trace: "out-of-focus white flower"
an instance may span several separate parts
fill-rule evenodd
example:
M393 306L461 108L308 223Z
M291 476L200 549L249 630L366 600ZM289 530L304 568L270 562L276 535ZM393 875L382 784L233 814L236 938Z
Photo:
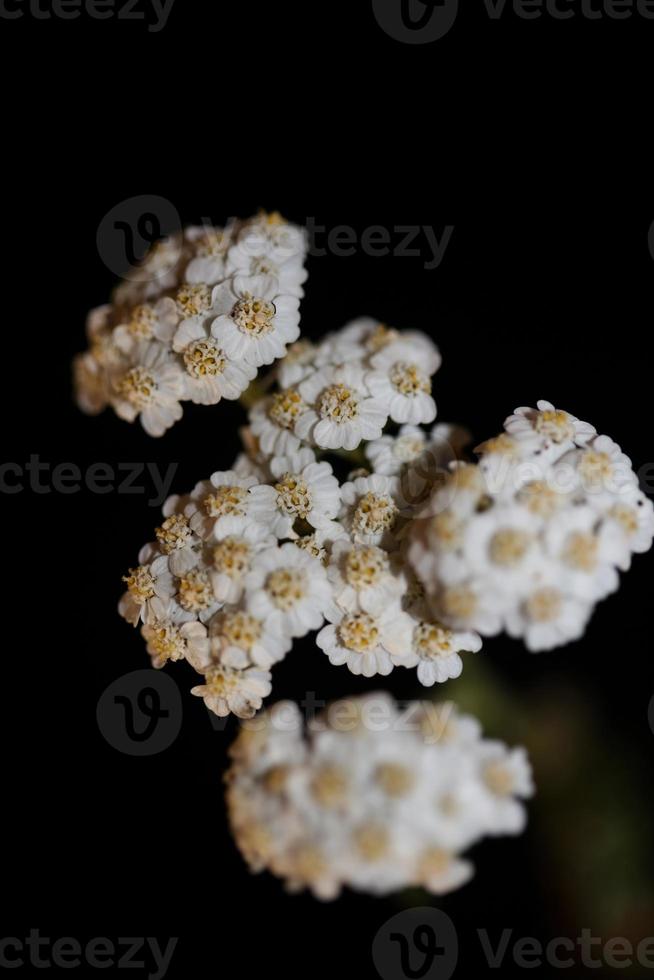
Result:
M654 530L654 508L640 493L631 462L614 441L547 402L539 401L537 409L520 408L505 422L505 432L476 447L481 459L477 465L450 463L450 474L437 480L430 501L416 514L409 535L408 559L429 596L433 613L449 627L492 635L504 627L512 636L523 637L530 650L548 649L581 637L595 603L618 589L618 570L629 569L631 552L648 550Z
M520 833L526 821L522 799L533 794L529 765L523 749L510 750L498 742L484 741L477 720L458 716L452 705L431 706L433 716L447 715L437 739L428 738L420 725L411 722L419 716L418 705L411 704L401 712L385 694L373 694L334 703L314 721L305 736L297 706L283 701L257 719L256 730L245 725L231 748L232 765L227 777L227 800L230 823L237 844L252 871L270 870L293 892L307 887L320 899L334 899L344 886L373 894L386 894L403 888L421 886L438 895L462 886L473 874L473 865L462 857L463 851L486 836Z

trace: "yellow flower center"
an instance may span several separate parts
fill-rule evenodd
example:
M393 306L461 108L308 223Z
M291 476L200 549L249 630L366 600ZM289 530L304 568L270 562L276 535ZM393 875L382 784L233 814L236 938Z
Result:
M425 444L424 440L415 436L407 435L398 437L393 446L393 453L395 457L403 463L413 462L421 456L424 450Z
M206 512L209 517L218 518L226 516L243 517L246 512L244 504L248 497L248 491L242 487L226 485L220 485L211 493L204 498L203 503Z
M432 622L421 622L413 631L413 646L422 659L435 659L439 657L447 657L453 652L452 641L452 632L439 624Z
M579 571L591 572L597 567L599 544L597 538L591 533L573 532L567 536L563 551L562 558L567 565Z
M506 765L500 762L490 764L485 767L483 777L486 784L493 794L498 796L505 797L512 795L514 787L514 779L512 774Z
M574 435L574 428L571 418L567 412L559 410L545 410L537 412L534 423L534 427L539 434L557 444L573 439Z
M282 568L274 571L269 575L266 581L266 590L276 607L284 611L288 611L305 597L306 592L304 575L299 570Z
M536 480L527 483L518 491L517 498L532 513L545 518L552 516L561 505L563 501L563 496L543 481Z
M460 543L462 538L463 524L452 511L444 510L431 518L429 526L431 535L435 538L440 548L446 550L455 549Z
M505 567L510 567L519 564L529 549L531 538L526 532L520 530L507 528L497 532L492 536L489 547L490 558L493 563Z
M255 644L261 637L263 631L261 622L243 611L227 613L222 617L220 627L220 635L226 639L229 644L249 653Z
M345 575L347 582L357 590L376 585L388 571L389 567L388 555L382 549L375 546L360 546L352 548L347 556L345 566Z
M248 571L250 563L250 548L246 541L237 537L226 537L215 546L213 553L213 563L216 570L225 574L234 579L239 579Z
M161 526L155 529L155 534L160 544L162 550L166 555L182 548L189 543L193 535L186 517L182 515L172 515L165 520Z
M327 418L339 424L357 418L359 411L359 404L354 392L343 384L334 384L325 388L319 398L318 409L320 414L323 419Z
M156 625L147 629L147 640L151 650L159 661L177 661L183 658L186 650L186 643L181 634L180 627L174 624L170 623L162 625Z
M372 824L358 829L353 836L355 845L362 859L368 862L374 862L382 859L388 854L390 843L388 831L383 827Z
M398 512L398 508L391 497L386 495L379 495L368 491L360 500L353 516L353 530L358 533L365 534L378 534L390 528L394 525Z
M131 315L128 324L128 330L136 339L147 339L152 338L157 317L153 309L148 303L142 305L138 305L131 311Z
M637 532L639 527L639 523L637 513L633 508L623 504L616 504L611 507L608 514L620 524L626 534L631 536Z
M365 343L368 350L372 353L377 352L390 344L399 338L399 334L397 330L384 324L379 324L368 336Z
M392 798L400 798L409 794L414 786L415 780L414 774L408 767L395 763L383 763L378 766L375 772L375 780L385 794Z
M456 619L465 620L473 616L478 606L478 599L474 592L467 586L454 586L444 590L441 599L441 605L446 616Z
M226 360L223 352L212 337L207 339L199 339L191 343L184 352L183 357L187 371L192 377L197 378L222 374L226 366Z
M430 394L432 389L431 381L429 377L422 372L416 364L411 364L403 362L398 362L392 366L390 373L390 379L392 384L400 393L408 396L412 396L422 393Z
M292 430L298 417L307 407L299 393L294 389L289 389L274 394L268 411L269 418L282 428Z
M304 518L310 513L312 506L312 498L308 486L301 477L286 473L275 486L277 494L277 507L289 516L297 516Z
M139 410L146 408L153 400L157 387L156 383L152 375L144 367L138 366L129 370L123 375L118 384L118 391L131 405Z
M366 653L372 651L378 646L379 638L379 630L375 620L369 614L358 612L345 616L338 627L338 633L341 641L346 648L358 653Z
M214 598L208 574L204 569L193 569L180 578L179 587L179 601L183 608L190 612L198 612L208 608L213 604Z
M266 334L274 329L274 317L276 312L274 304L261 298L252 297L249 293L236 303L230 315L238 327L243 333L256 337Z
M211 290L208 285L201 283L199 284L183 284L176 293L176 304L179 315L184 318L189 318L205 312L211 307Z
M142 604L155 595L154 586L154 579L150 572L148 567L142 565L135 568L130 568L128 574L121 579L126 583L130 593L139 604Z
M324 808L331 809L339 806L347 797L348 783L347 774L342 768L332 764L325 764L314 776L311 783L311 793L316 802Z
M526 610L529 617L532 621L542 623L550 622L557 619L560 613L563 600L560 592L554 588L546 587L533 592L526 602Z

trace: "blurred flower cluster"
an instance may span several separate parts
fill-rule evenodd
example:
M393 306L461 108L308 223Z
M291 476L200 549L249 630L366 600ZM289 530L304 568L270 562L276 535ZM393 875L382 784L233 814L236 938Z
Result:
M182 401L213 405L223 399L238 399L260 368L285 355L286 346L299 338L299 306L305 278L306 237L303 231L274 213L234 222L227 227L193 227L156 243L140 265L130 270L114 293L112 303L92 310L87 321L88 350L75 358L74 371L77 402L83 411L93 415L110 405L120 417L132 423L138 417L149 436L160 436L182 416Z
M463 885L473 875L473 866L460 855L483 837L521 833L527 817L521 799L533 795L530 766L523 748L509 749L501 742L482 739L479 723L473 717L459 715L452 704L414 703L400 709L388 695L377 693L333 703L305 729L298 706L283 701L244 726L231 748L232 764L226 775L228 814L236 843L253 872L266 869L282 879L290 890L310 889L318 898L333 899L344 885L376 895L418 885L438 895Z
M254 403L243 437L246 448L231 467L199 482L190 494L167 499L161 524L125 578L127 589L119 605L122 616L140 627L155 666L185 658L204 678L193 690L218 715L252 716L271 689L270 668L286 656L295 639L317 630L317 646L335 663L367 677L389 674L395 666L417 669L419 681L428 686L458 675L463 667L459 651L478 651L482 641L471 630L450 630L432 616L418 581L406 570L405 543L415 508L442 479L465 434L450 425L421 429L415 423L433 421L436 409L430 393L430 371L436 371L440 358L432 342L423 334L396 332L368 319L355 321L314 347L305 343L293 347L276 371L275 389ZM363 440L370 467L339 480L333 469L342 451L350 465ZM403 424L394 435L381 435L389 419Z
M412 567L425 588L434 614L453 628L477 631L490 636L503 629L535 651L551 648L582 636L595 604L619 587L618 570L627 571L633 554L650 549L654 532L654 506L641 490L630 460L612 439L544 400L534 408L520 407L505 421L503 433L478 446L479 463L454 465L442 485L436 488L420 519L414 520L408 557Z

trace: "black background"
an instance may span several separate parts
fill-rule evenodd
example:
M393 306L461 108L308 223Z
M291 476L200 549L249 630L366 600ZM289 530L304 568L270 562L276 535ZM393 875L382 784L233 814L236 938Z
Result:
M651 189L651 56L654 22L522 21L509 12L496 24L470 4L447 37L426 47L397 44L379 29L367 4L208 4L177 0L167 28L152 35L139 23L21 20L1 23L4 106L3 458L24 465L33 452L49 463L178 462L174 490L183 490L233 459L242 412L237 405L186 409L183 421L157 442L108 413L91 420L72 404L68 362L84 344L84 313L106 299L115 280L96 250L96 229L109 208L133 194L161 194L174 204L185 223L253 213L260 206L327 226L455 226L440 268L426 272L422 257L319 256L310 260L301 329L313 338L363 312L433 335L444 356L434 389L441 419L465 422L478 440L494 432L514 406L549 398L618 440L638 467L652 461L650 336L654 263L647 240L654 213ZM369 951L377 928L404 904L429 904L425 895L386 901L348 894L332 905L285 895L272 877L250 878L227 833L220 782L233 729L213 731L201 702L186 694L193 675L180 665L174 673L184 694L183 731L169 750L146 760L121 755L105 742L94 720L98 698L112 679L148 663L139 637L114 613L122 575L158 520L143 496L39 493L28 490L2 499L5 574L2 737L4 786L3 935L24 936L34 926L47 936L180 936L169 977L280 973L290 979L318 975L376 976ZM638 557L620 592L599 607L582 642L535 658L504 637L487 642L481 654L517 703L560 685L589 697L601 721L599 737L642 782L642 810L651 812L652 733L646 719L652 684L651 558ZM475 850L475 881L438 903L456 923L461 943L460 966L485 970L473 941L476 927L551 938L595 925L572 914L548 877L550 856L533 830L539 821L537 796L524 837L488 842ZM306 640L274 671L275 696L330 698L369 689L369 685L334 667ZM612 766L581 768L581 797L616 777ZM412 673L395 671L387 685L399 698L417 695ZM599 812L582 829L590 834L611 818ZM635 933L654 933L651 905ZM562 806L560 834L570 832ZM584 873L571 862L570 881Z

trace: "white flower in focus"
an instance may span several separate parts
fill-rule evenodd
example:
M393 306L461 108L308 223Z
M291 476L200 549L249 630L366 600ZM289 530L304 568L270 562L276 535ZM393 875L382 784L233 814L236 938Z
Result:
M267 622L274 628L293 637L305 636L309 631L319 629L324 620L324 613L330 603L331 591L324 566L309 553L290 542L263 552L258 556L256 566L247 576L245 582L245 601L248 612L259 619Z
M274 485L262 485L252 488L250 492L252 497L251 512L255 520L271 529L278 538L295 537L294 526L297 521L304 521L315 528L327 527L337 515L340 507L340 492L339 485L328 462L316 462L314 453L307 448L297 453L282 457L275 457L270 464Z
M385 406L370 396L370 392L365 383L363 369L357 365L347 364L340 367L330 367L318 370L301 382L298 389L299 394L305 403L312 406L299 416L295 424L295 433L300 439L313 442L324 449L336 449L343 448L349 451L356 449L361 441L379 438L389 415Z
M411 651L412 621L402 610L398 601L375 614L360 611L348 612L336 610L334 616L335 621L322 629L316 638L316 643L328 656L333 665L347 665L352 673L370 677L378 674L385 675L390 674L394 665L392 657L403 658Z
M263 698L267 697L271 690L271 677L267 671L251 668L239 669L218 663L207 668L203 678L204 683L191 688L191 694L202 697L207 708L221 718L231 713L240 718L251 718L262 705Z
M526 407L517 408L513 414L506 419L504 426L507 433L524 445L527 452L539 451L559 455L576 444L583 445L596 434L596 430L589 424L581 421L566 411L558 410L549 401L541 400L537 402L537 409Z
M397 479L376 474L365 477L358 477L353 481L344 484L341 489L342 507L341 520L355 542L373 545L383 545L393 540L393 533L400 516L400 509L398 503L398 484Z
M140 621L147 623L166 618L167 603L173 596L176 590L174 578L169 568L168 558L163 554L150 559L153 550L146 546L139 556L140 564L130 569L123 579L128 589L121 598L118 609L121 616L135 627Z
M150 436L160 436L182 417L182 408L179 402L184 393L184 382L181 369L164 347L156 342L142 342L137 345L132 354L130 366L115 371L112 376L110 401L118 415L125 420L132 422L140 416L142 426Z
M245 578L258 554L274 545L276 540L266 527L259 523L249 523L239 534L230 534L223 531L216 534L217 539L211 550L212 558L212 568L210 575L214 595L219 602L232 604L238 602L242 596Z
M256 367L272 363L275 359L283 356L287 345L297 340L299 333L299 299L291 294L280 293L277 280L269 276L259 276L247 277L237 277L215 288L212 297L212 312L217 313L217 319L212 322L211 334L231 360L241 360Z
M181 355L186 374L185 381L186 396L196 404L215 404L222 398L233 400L238 398L245 390L257 372L255 367L243 361L230 360L211 333L205 322L194 319L183 320L176 332L173 341L173 349Z
M146 642L147 650L151 657L153 667L158 669L162 667L169 661L175 662L181 659L187 659L191 664L207 656L209 644L206 627L197 620L179 624L169 620L164 620L142 625L141 634Z
M415 425L433 422L436 416L436 406L431 394L431 377L440 365L440 357L436 351L420 351L405 342L400 341L384 348L372 357L373 370L366 374L366 383L372 395L387 408L391 419L398 423Z
M189 502L184 511L190 525L197 535L204 540L214 537L218 538L226 534L238 534L244 530L250 521L250 507L252 501L248 489L257 483L256 477L246 475L242 476L232 470L215 472L208 480L200 481L191 493Z

